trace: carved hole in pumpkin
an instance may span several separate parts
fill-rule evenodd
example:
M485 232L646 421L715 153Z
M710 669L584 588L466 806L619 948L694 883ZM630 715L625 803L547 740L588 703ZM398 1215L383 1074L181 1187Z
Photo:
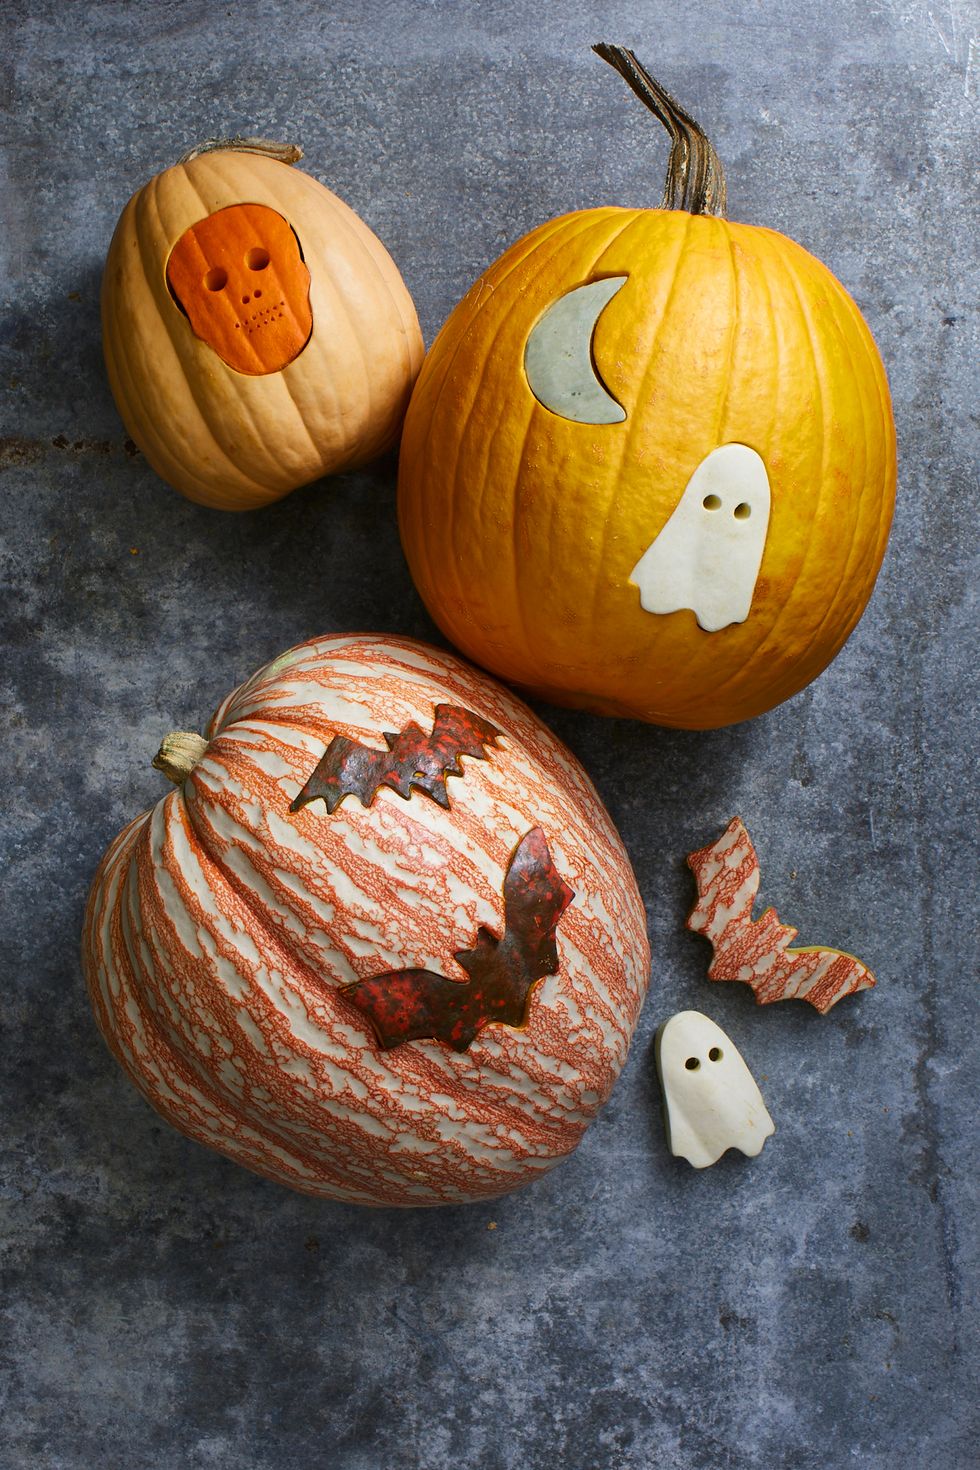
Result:
M685 1063L685 1068L689 1071L697 1071L700 1067L700 1060L696 1057L689 1057Z
M247 294L241 298L242 305L245 305L249 303L251 298Z
M253 293L253 295L256 300L262 297L262 292L260 289L256 289Z
M721 1060L723 1056L723 1052L722 1049L716 1046L711 1048L708 1053L709 1059L713 1062L717 1062Z
M733 514L736 519L743 520L748 519L751 514L751 508L749 504L743 502L735 507Z
M267 268L270 262L270 256L268 251L261 247L253 247L246 253L245 260L246 264L250 270L257 271L261 271Z
M704 497L702 504L705 509L711 511L717 510L721 505L721 500L716 494L710 494Z
M212 292L216 292L224 289L228 279L227 272L222 267L218 266L209 270L204 277L204 284L207 290Z

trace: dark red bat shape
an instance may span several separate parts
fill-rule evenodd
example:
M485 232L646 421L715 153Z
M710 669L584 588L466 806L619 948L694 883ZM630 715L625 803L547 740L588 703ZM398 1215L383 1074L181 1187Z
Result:
M504 934L502 940L480 925L474 949L456 952L455 958L470 978L466 981L454 980L423 968L386 972L346 987L343 993L372 1023L382 1048L387 1050L409 1040L440 1039L457 1052L465 1051L483 1027L494 1022L519 1027L526 1023L531 991L538 980L559 969L556 939L556 926L575 894L556 871L543 831L536 827L526 834L512 855L504 881Z
M463 754L482 760L487 758L484 747L495 744L501 732L489 722L463 708L442 704L436 706L433 730L429 737L412 721L399 733L383 732L388 749L379 751L343 736L335 736L307 782L289 808L293 813L317 798L323 798L331 815L348 794L357 795L364 806L369 806L382 784L409 800L413 788L422 791L448 810L447 776L465 774L459 759Z

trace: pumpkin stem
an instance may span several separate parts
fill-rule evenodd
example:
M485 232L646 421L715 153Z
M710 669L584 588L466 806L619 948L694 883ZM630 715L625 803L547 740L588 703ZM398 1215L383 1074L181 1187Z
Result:
M291 143L284 144L258 138L237 135L231 138L209 139L189 150L178 159L178 165L186 164L204 153L226 150L254 153L269 157L288 165L296 164L303 156L303 148Z
M165 737L157 754L152 762L153 768L160 770L174 785L181 785L202 757L207 749L209 742L195 732L173 731Z
M618 45L599 43L592 47L593 51L622 75L632 89L667 129L672 141L661 207L724 217L726 212L726 183L722 165L710 142L698 124L642 65L632 51Z

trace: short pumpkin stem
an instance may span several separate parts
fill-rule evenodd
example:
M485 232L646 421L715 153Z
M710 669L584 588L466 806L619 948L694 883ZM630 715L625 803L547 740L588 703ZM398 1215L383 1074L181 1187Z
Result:
M153 768L160 770L174 785L181 785L201 759L208 747L209 742L195 732L173 731L165 737L157 754L152 762Z
M179 165L186 164L202 154L215 151L241 151L263 155L288 165L296 164L303 156L302 148L293 143L284 144L262 139L235 135L235 137L220 139L209 139L189 150L177 160Z
M693 214L704 214L725 217L727 200L724 170L712 145L698 124L642 65L632 51L618 45L600 43L593 46L593 51L617 70L668 131L672 141L661 208L685 210Z

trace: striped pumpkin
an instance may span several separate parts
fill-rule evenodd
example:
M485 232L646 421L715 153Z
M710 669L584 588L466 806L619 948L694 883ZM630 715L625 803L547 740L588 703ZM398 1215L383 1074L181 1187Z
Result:
M452 656L406 639L356 635L326 637L299 646L264 668L223 702L190 758L169 774L186 779L116 837L94 879L82 949L88 986L100 1028L122 1068L153 1106L181 1131L270 1178L310 1194L371 1205L430 1205L495 1197L537 1177L574 1149L623 1065L648 978L649 957L643 907L622 845L589 780L572 756L527 708L495 683ZM466 973L454 956L496 943L504 931L504 889L516 850L531 831L543 834L561 886L575 894L556 924L557 962L530 990L522 1025L487 1023L461 1051L438 1039L410 1040L386 1049L350 995L380 974L423 970L465 983ZM482 749L445 762L445 787L350 791L335 804L304 796L331 753L341 748L383 765L384 732L433 731L436 709L447 705L470 712L498 732Z

